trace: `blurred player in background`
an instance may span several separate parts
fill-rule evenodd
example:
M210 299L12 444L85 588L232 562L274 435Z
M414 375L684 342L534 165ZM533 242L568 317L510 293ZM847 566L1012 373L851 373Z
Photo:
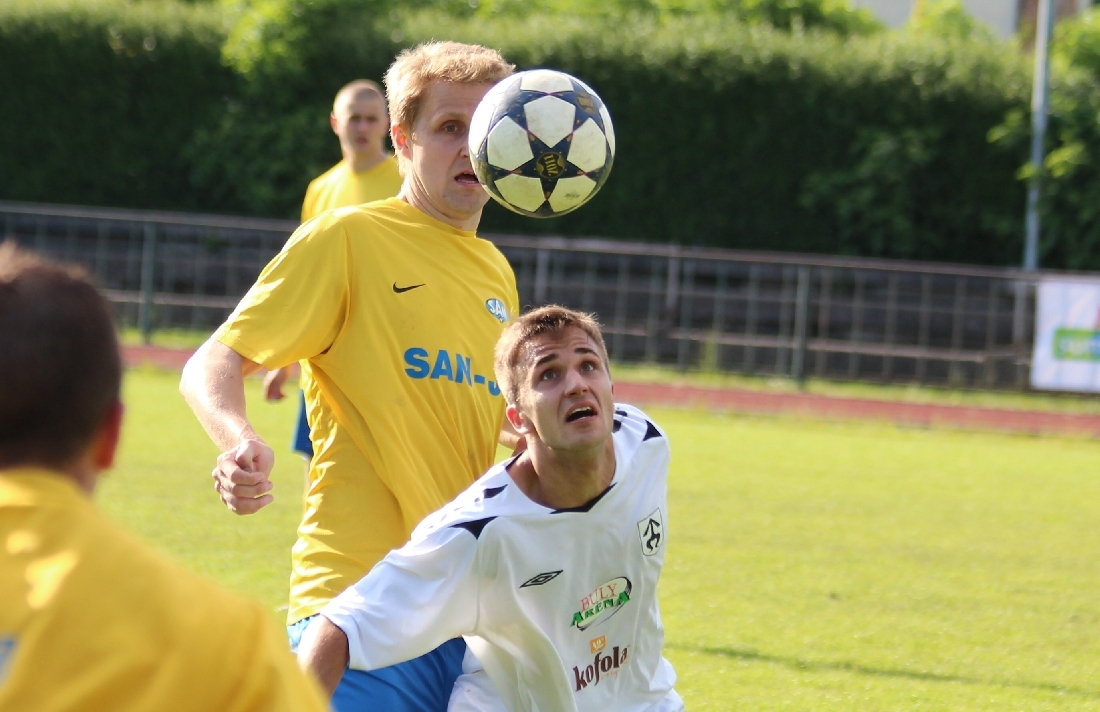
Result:
M466 636L472 652L452 692L450 712L548 710L676 712L683 709L671 665L662 657L663 634L657 600L657 586L666 548L668 444L664 435L639 409L614 403L606 350L598 325L589 316L551 305L521 316L506 329L496 350L495 371L507 399L507 417L528 446L520 455L495 466L447 507L424 520L406 546L391 553L363 579L330 603L305 634L298 657L331 691L347 665L362 671L413 657L456 635Z
M507 320L519 310L514 275L503 254L475 234L488 195L473 173L466 141L474 109L491 86L514 70L496 52L482 47L448 42L427 44L402 52L386 74L392 137L404 179L400 197L326 212L302 225L265 269L225 324L196 352L183 371L180 389L221 452L214 470L215 487L228 508L239 514L252 514L271 502L273 451L248 422L242 378L262 367L273 369L306 360L311 383L305 394L316 448L307 480L305 509L293 550L288 627L293 646L312 617L392 550L403 545L418 522L471 484L493 462L504 421L504 403L493 375L493 348ZM332 698L336 710L444 711L465 651L463 640L451 640L421 658L373 672L349 671Z
M303 223L326 211L341 207L352 206L396 196L400 190L402 182L396 157L385 151L384 142L389 130L388 110L381 87L373 81L361 79L349 83L340 89L335 97L329 123L340 144L342 160L308 185L300 217ZM309 381L308 364L304 364L299 380L299 412L292 440L292 449L302 454L308 461L313 455L304 391L316 386ZM264 393L267 400L278 401L284 397L282 387L288 376L289 366L270 371L264 379ZM317 402L320 395L314 394L310 401Z
M8 243L0 246L0 480L0 539L6 546L0 561L0 708L7 712L167 710L205 712L225 710L319 711L326 708L317 686L300 672L264 607L224 591L165 559L112 524L94 506L91 498L99 476L113 464L122 422L120 354L108 306L91 282L78 269L49 263Z

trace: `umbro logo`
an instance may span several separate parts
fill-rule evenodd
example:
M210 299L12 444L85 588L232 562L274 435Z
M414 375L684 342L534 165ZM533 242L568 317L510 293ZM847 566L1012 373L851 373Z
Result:
M424 283L413 285L405 287L399 287L394 281L392 288L394 293L403 293L426 285Z
M562 570L541 573L524 582L519 588L538 586L545 584L552 580L562 573Z

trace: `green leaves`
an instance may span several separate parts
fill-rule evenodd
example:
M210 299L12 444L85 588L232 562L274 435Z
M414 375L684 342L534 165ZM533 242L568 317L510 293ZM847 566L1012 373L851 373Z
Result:
M0 67L9 67L0 103L0 196L14 199L198 210L287 217L297 215L307 181L340 159L326 120L335 90L354 77L380 79L397 51L424 40L446 38L495 46L522 69L548 65L575 74L601 92L615 120L620 149L608 184L585 209L549 222L520 218L490 204L483 223L485 231L602 236L738 248L841 253L1000 264L1019 261L1030 122L1030 59L977 29L955 0L927 3L916 23L901 32L886 31L839 0L550 0L225 0L210 4L105 0L11 0L0 7ZM1100 19L1090 13L1059 28L1048 160L1044 168L1044 265L1100 266L1100 51Z

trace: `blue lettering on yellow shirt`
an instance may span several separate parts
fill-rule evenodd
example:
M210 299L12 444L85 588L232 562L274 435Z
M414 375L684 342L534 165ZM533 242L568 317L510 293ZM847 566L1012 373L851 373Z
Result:
M500 394L499 386L492 380L481 374L475 374L471 358L455 351L453 356L447 349L440 349L432 358L432 352L422 347L411 347L404 352L405 372L408 377L415 379L448 380L456 384L464 384L470 387L474 385L485 385L491 395L496 396Z

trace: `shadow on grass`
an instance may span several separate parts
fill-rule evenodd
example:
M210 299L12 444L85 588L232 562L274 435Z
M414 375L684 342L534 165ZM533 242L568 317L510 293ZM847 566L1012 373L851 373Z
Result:
M1100 691L1047 683L1017 682L895 669L871 667L850 662L816 661L787 656L759 653L755 651L721 647L695 646L665 643L665 649L701 653L739 660L780 665L799 670L818 672L838 671L870 676L905 679L923 681L1024 689L1073 695L1093 699L1100 699Z

